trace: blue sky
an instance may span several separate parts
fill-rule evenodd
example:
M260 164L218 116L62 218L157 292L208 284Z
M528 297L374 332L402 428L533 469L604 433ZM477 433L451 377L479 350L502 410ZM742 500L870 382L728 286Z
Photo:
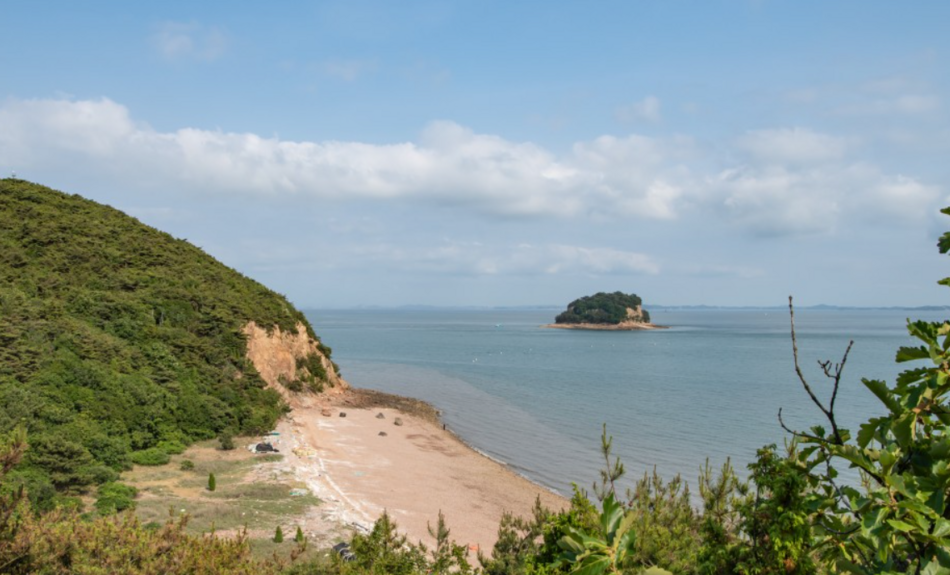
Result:
M936 210L950 204L950 36L950 3L722 1L701 2L288 2L277 4L218 2L0 2L0 170L115 206L158 228L190 240L224 262L287 295L301 307L424 305L559 305L592 292L622 290L659 304L781 305L790 293L802 304L915 305L947 303L945 289L934 284L949 268L933 245L948 223Z

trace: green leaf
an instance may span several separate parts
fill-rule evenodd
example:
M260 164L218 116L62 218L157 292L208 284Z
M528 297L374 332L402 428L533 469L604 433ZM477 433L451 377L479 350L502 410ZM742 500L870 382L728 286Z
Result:
M950 569L941 565L939 559L933 560L925 559L922 561L923 569L919 572L923 575L950 575Z
M938 538L942 538L950 536L950 521L941 517L936 519L934 529L932 535Z
M945 492L945 488L938 488L932 492L930 496L927 500L927 505L934 513L939 515L943 513L946 509Z
M950 232L945 232L939 239L937 244L940 254L946 254L950 249Z
M907 327L909 334L922 341L930 346L936 345L937 327L934 323L921 320L910 322L908 322ZM929 354L924 357L929 357Z
M564 550L575 555L579 555L585 551L585 547L581 542L580 538L573 533L569 533L558 540L559 547ZM568 527L569 530L573 528Z
M609 557L602 555L596 555L592 556L588 556L575 567L571 572L572 575L601 575L606 571L610 564Z
M862 524L862 528L866 535L872 534L879 530L888 512L886 508L882 507L878 507L873 509L863 517Z
M857 436L858 446L863 449L867 447L870 442L874 437L880 423L884 419L880 418L874 418L861 425Z
M896 362L900 363L903 362L930 358L930 352L926 347L922 346L918 347L902 347L898 349L896 356Z
M833 446L834 452L837 455L863 469L870 468L871 464L867 457L853 445L843 445L841 446Z
M950 568L950 550L946 544L942 546L937 548L934 554L937 560L941 566L946 568Z
M891 396L891 392L886 383L880 380L876 380L862 379L862 383L895 415L899 415L903 410L898 402Z
M950 458L950 437L945 437L933 442L929 451L930 456L935 459L944 460Z
M892 424L891 429L900 446L906 449L910 447L915 437L915 428L916 414L913 412L907 412L902 415Z
M907 370L898 375L897 382L898 387L905 387L919 381L924 378L929 377L933 370L933 368L921 367L923 368L918 368Z
M623 509L621 504L615 501L613 494L611 492L605 499L603 503L603 512L601 516L601 522L604 535L608 542L611 541L623 517Z

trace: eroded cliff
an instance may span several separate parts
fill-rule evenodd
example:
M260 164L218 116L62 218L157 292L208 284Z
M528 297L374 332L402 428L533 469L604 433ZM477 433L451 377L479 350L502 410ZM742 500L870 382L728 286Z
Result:
M276 325L269 331L252 321L245 325L242 331L246 337L247 356L255 367L268 386L276 390L289 401L292 392L313 391L340 392L348 388L347 382L341 378L321 343L309 337L306 328L302 323L297 323L297 332L283 331Z

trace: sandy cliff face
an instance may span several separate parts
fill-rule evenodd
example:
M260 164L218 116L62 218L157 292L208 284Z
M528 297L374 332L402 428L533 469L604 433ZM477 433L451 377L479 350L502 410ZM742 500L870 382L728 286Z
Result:
M642 306L638 305L634 308L626 308L627 315L627 319L625 321L641 322L645 321L643 319Z
M320 357L320 362L326 372L326 381L324 388L326 392L342 391L349 387L347 382L338 375L331 361L320 350L316 341L309 337L303 324L297 324L297 332L282 332L276 325L270 334L262 327L251 321L242 330L247 337L247 355L268 385L281 393L286 398L290 393L279 380L290 381L298 379L297 360L315 354Z

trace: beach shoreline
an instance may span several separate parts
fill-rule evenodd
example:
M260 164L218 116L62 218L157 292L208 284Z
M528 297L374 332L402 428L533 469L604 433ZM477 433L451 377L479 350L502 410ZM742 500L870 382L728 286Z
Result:
M318 532L320 521L335 521L359 531L368 531L385 510L411 542L421 541L430 547L435 543L427 528L435 526L441 511L455 541L469 549L472 559L478 550L489 554L496 540L499 522L506 511L518 516L530 516L537 498L547 508L560 509L568 505L567 499L513 471L510 467L476 450L440 422L438 410L424 401L370 390L351 389L314 396L296 395L291 403L292 411L278 424L284 454L289 451L290 462L315 495L323 501L319 513L312 513L310 529Z

